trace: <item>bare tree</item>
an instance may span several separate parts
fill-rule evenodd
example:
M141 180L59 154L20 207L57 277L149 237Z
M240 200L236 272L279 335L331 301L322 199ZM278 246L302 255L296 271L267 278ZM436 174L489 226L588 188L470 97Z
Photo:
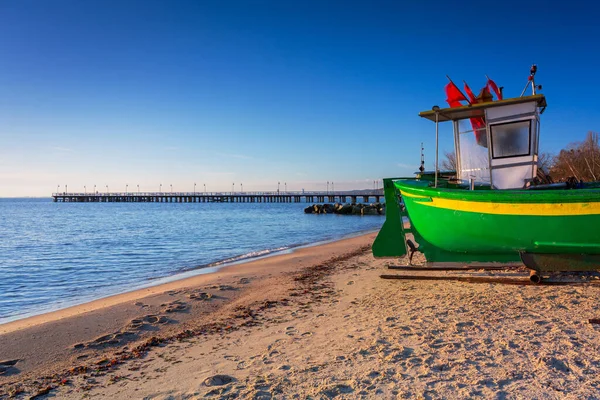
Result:
M450 152L446 151L444 153L445 159L442 161L441 166L442 169L448 171L456 171L457 166L456 163L456 156L454 152Z
M538 168L539 169L543 170L544 173L548 174L553 167L555 162L556 156L552 154L547 152L542 153L538 155L538 160L537 164Z
M578 180L588 181L595 181L600 178L600 148L598 142L598 133L589 131L584 141L569 144L566 149L561 150L559 154L555 157L550 172L555 180L565 180L570 177L574 177Z
M550 153L544 152L538 155L537 167L537 174L536 176L538 184L548 184L555 183L553 179L549 174L555 163L556 157Z

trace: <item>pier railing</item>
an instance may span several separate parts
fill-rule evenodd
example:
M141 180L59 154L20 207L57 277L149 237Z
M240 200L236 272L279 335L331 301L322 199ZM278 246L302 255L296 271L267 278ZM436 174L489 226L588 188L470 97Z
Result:
M214 202L248 202L252 203L275 202L350 202L355 203L359 201L368 202L372 201L379 202L383 197L383 191L379 189L370 191L313 191L309 192L303 191L279 191L233 192L98 192L94 193L78 192L62 192L52 193L53 201L58 202L164 202L187 203Z

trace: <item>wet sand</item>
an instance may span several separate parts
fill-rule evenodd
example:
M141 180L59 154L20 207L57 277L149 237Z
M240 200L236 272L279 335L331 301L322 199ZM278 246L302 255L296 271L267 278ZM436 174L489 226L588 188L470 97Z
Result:
M58 398L162 399L197 398L392 398L591 399L600 397L600 326L588 323L590 318L599 318L600 287L592 285L568 286L523 286L434 281L399 281L379 279L388 264L400 265L406 260L375 260L369 252L375 233L222 269L219 273L186 279L10 324L0 326L0 396L12 394L19 396L47 393Z

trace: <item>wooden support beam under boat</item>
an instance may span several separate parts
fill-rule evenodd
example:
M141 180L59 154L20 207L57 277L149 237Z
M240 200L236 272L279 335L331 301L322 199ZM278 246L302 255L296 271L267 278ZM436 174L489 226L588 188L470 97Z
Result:
M417 271L471 271L478 270L493 271L512 270L517 269L520 267L510 266L476 266L454 267L431 267L409 266L393 266L391 265L386 268L394 270Z
M587 285L596 287L600 287L600 284L593 282L586 282L552 281L544 280L539 283L535 283L528 279L516 278L490 277L458 276L435 276L413 275L389 275L385 274L380 276L379 278L393 280L409 280L444 281L453 281L469 283L479 283L515 285L538 285L565 286L569 285L576 286L580 286Z

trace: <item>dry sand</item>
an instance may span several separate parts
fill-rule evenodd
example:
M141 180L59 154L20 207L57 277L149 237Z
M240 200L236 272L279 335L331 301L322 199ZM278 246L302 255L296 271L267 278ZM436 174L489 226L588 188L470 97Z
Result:
M0 361L20 360L12 365L6 364L0 377L0 396L23 391L18 397L41 393L58 398L155 399L220 398L292 399L367 398L463 399L468 398L505 399L600 399L600 326L588 323L589 318L599 318L600 288L593 285L571 286L518 286L431 281L392 281L379 279L387 264L405 261L374 260L369 250L375 233L228 268L216 273L107 299L95 306L86 306L0 327Z

